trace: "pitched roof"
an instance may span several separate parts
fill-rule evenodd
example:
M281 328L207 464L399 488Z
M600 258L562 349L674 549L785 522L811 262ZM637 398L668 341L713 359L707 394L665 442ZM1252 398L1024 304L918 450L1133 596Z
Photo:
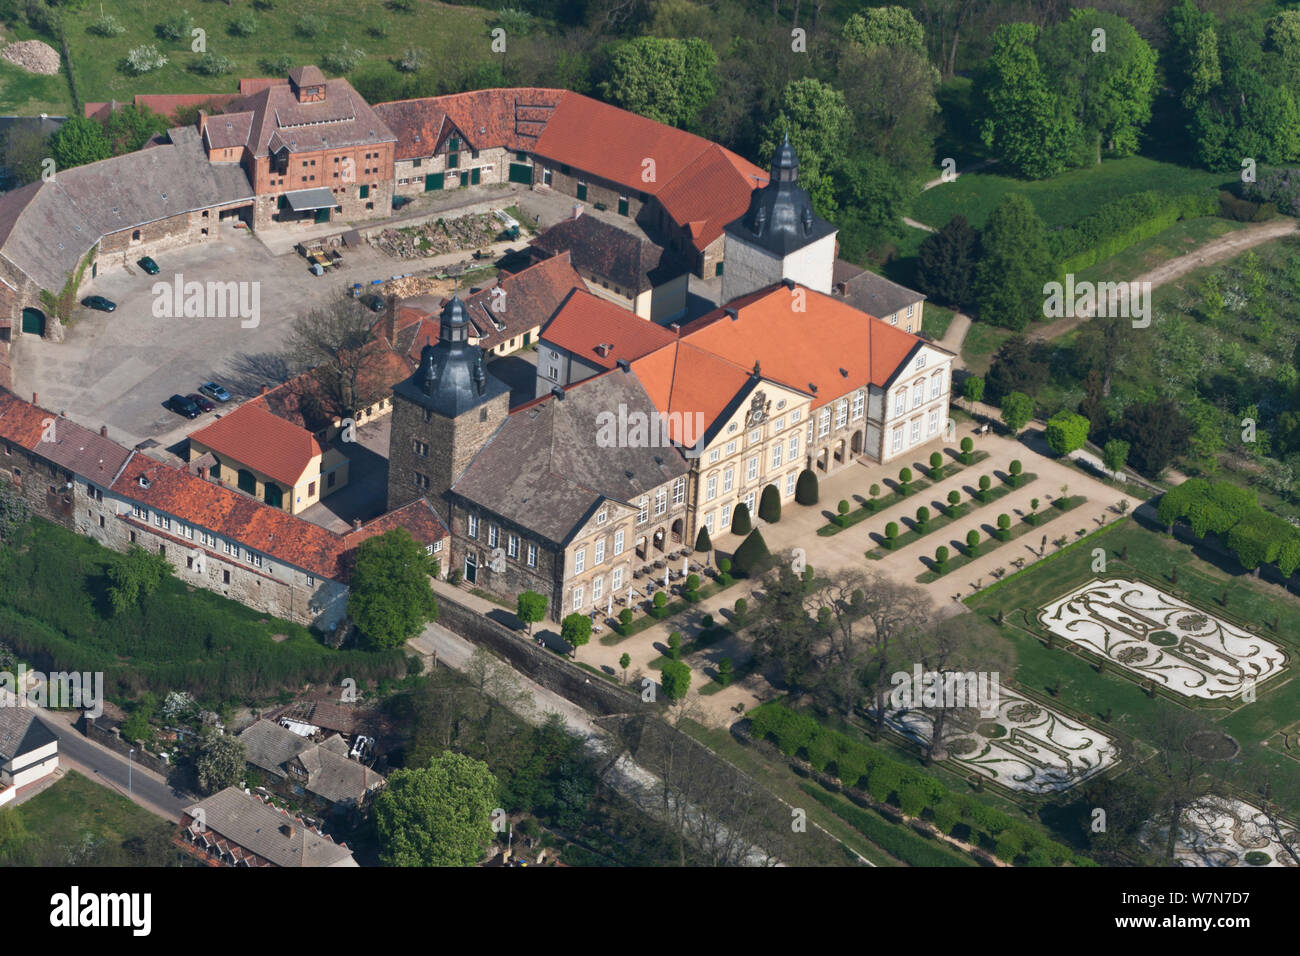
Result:
M24 448L35 452L79 476L105 484L113 479L131 454L129 449L73 421L21 400L11 393L0 391L0 437Z
M245 761L282 779L287 775L283 767L286 762L306 750L316 746L313 742L269 720L261 718L238 735L238 739L244 745Z
M351 851L304 825L302 821L267 805L257 798L234 787L229 787L185 809L185 814L193 818L197 811L202 811L203 829L239 845L277 866L357 866Z
M870 316L835 297L797 286L804 295L805 311L794 312L794 291L778 283L730 303L738 315L733 322L723 308L702 317L681 330L683 341L750 369L759 362L762 376L814 394L811 407L816 408L866 384L884 385L922 340Z
M362 146L395 141L396 137L376 112L344 78L324 81L326 92L324 100L300 103L289 84L270 83L231 105L231 112L251 112L253 116L247 146L255 157L265 156L271 151L286 147L291 153L350 146Z
M635 235L592 215L580 215L557 223L529 243L541 254L551 255L568 252L574 267L605 279L634 295L669 281L689 271L688 263L642 235Z
M728 223L744 213L750 203L753 190L767 181L767 173L714 143L688 167L667 183L657 198L674 221L687 225L695 248L702 250L720 236Z
M616 371L596 376L565 392L562 400L549 396L513 411L453 485L452 492L560 545L568 541L603 499L629 502L689 470L680 452L672 447L619 447L617 442L603 443L598 438L602 414L612 414L622 405L631 413L655 414L654 406L634 375Z
M837 259L833 268L833 285L837 294L852 306L864 312L882 318L893 314L908 305L924 301L926 296L877 274Z
M751 370L684 340L677 340L632 362L631 368L656 407L666 418L670 436L674 441L695 446L704 439L707 428L743 398L755 381Z
M291 487L297 484L304 476L313 459L321 455L324 451L312 433L270 412L264 403L250 401L190 435L190 440L205 446L221 459L229 459Z
M384 776L348 756L349 748L340 736L334 734L321 744L313 746L297 755L297 760L308 773L306 790L332 803L360 803L369 792L380 788L386 783Z
M58 289L102 236L199 209L254 198L247 176L237 164L210 164L195 128L178 127L167 132L167 143L63 171L50 181L39 181L0 197L0 254L45 289Z
M23 706L16 706L10 703L0 707L0 763L8 762L23 754L29 753L57 740L55 735L36 715L36 710Z
M394 132L397 137L396 159L402 160L433 155L454 126L474 149L502 147L517 151L531 152L564 93L558 89L521 87L479 90L442 96L397 101L375 105L375 111Z
M560 347L590 363L606 369L614 369L620 359L634 360L676 339L675 333L587 291L576 289L567 297L555 316L543 329L541 335L548 343ZM598 346L613 346L603 352Z
M504 309L494 312L492 287L488 286L461 298L472 326L471 337L479 347L489 350L502 342L545 324L556 312L573 289L587 289L584 280L574 269L566 253L535 264L512 275L499 275L496 285L505 290ZM439 335L439 317L432 309L418 308L413 304L419 300L408 300L397 316L394 346L414 365L418 363L423 346L437 343ZM437 305L439 312L449 300L444 300Z

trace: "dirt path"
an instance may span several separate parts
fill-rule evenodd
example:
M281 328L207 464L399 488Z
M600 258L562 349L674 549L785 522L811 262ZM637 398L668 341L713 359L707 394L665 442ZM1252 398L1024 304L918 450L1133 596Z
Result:
M1296 231L1298 223L1294 218L1282 219L1256 224L1212 240L1194 251L1166 261L1150 271L1134 278L1134 282L1149 282L1153 290L1194 270L1232 258L1250 248ZM1068 333L1093 315L1090 311L1085 314L1054 321L1031 332L1027 338L1037 341L1047 341Z

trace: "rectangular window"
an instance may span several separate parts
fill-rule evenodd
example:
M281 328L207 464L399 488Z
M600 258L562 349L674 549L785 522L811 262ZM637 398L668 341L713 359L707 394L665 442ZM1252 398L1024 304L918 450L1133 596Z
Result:
M497 547L498 541L498 529L496 525L489 525L488 534L488 545L493 548Z
M727 468L723 474L723 492L726 493L731 491L734 485L734 468Z
M430 484L428 476L418 472L413 472L414 482L417 487L421 489L428 489Z
M917 382L913 389L912 407L915 408L922 404L924 400L924 382Z
M602 510L597 516L597 524L602 525L607 522L608 513L606 510Z
M648 495L643 495L640 500L638 506L638 510L637 523L643 523L648 520L649 514L649 499Z
M593 559L593 564L597 565L603 563L605 556L605 551L606 543L604 539L595 541Z
M836 414L836 422L835 426L837 429L842 428L847 424L848 416L848 404L847 400L841 400L837 403Z
M717 474L709 476L706 481L706 493L705 500L710 501L715 500L717 493Z
M443 542L441 538L433 543L432 548L433 553L438 553L442 550Z
M762 433L761 429L754 429L749 434L748 440L750 444L761 441L762 437Z
M771 466L774 470L781 465L782 461L783 445L778 441L772 448L772 461Z
M623 568L615 568L611 575L611 590L616 592L622 587L623 572Z
M939 411L936 409L931 411L929 415L928 434L933 435L938 429Z
M901 450L903 444L904 432L903 428L900 426L895 429L893 435L893 450L896 451Z
M601 599L603 592L603 577L597 577L592 581L593 603Z
M585 570L586 548L579 548L575 554L574 561L574 573L581 573Z
M863 418L864 413L865 393L860 391L853 396L852 412L851 417L853 421L857 421Z
M308 586L314 586L316 582L314 575L306 575L306 582Z
M726 446L726 455L729 456L735 453L736 449L736 441L731 441Z
M792 424L798 423L801 419L801 409L796 409L791 412L790 419Z
M510 534L508 537L507 553L510 558L514 559L518 557L519 549L519 540L518 536L514 534Z
M800 436L796 433L791 436L788 445L788 460L793 462L797 459L799 452L799 444Z
M715 463L719 460L720 456L720 449L712 449L709 453L709 457L708 459L709 463Z
M758 476L759 457L755 456L748 460L746 471L746 480L750 482L755 481Z
M797 472L791 472L786 479L785 495L789 496L794 495L797 478Z
M249 562L254 566L260 569L263 565L263 559L261 555L249 551L248 556Z
M915 443L918 442L921 436L921 419L919 418L911 422L911 443Z
M659 516L665 513L667 508L667 489L662 487L657 490L655 498L655 515Z
M906 413L906 408L907 394L906 389L901 389L896 393L895 412L896 416Z
M830 433L830 421L831 413L829 408L825 408L820 412L818 423L818 437L824 437Z
M715 516L712 512L706 516L704 524L706 529L710 535L713 535Z
M721 512L721 523L724 528L729 528L731 521L731 517L732 505L728 504L722 507Z
M435 549L435 545L431 543L426 546L426 555L431 556L433 555Z
M572 607L574 611L578 611L583 607L584 601L584 587L578 586L573 589L572 596Z
M478 535L479 520L476 515L469 515L467 519L467 532L469 537L477 539Z
M536 568L537 564L537 547L529 543L527 551L527 566Z
M942 390L942 386L944 377L941 371L930 378L930 398L934 398L938 397Z
M622 530L617 530L614 536L613 549L613 555L618 556L623 552L624 548L625 532Z
M684 477L680 477L674 481L672 502L675 506L684 503L686 482Z

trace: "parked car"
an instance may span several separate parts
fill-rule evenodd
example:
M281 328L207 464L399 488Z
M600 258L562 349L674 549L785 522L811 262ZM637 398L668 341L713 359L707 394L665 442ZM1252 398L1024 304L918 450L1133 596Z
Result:
M193 393L186 396L188 399L200 408L202 412L209 412L213 410L215 406L212 402L200 394Z
M217 402L225 403L231 399L229 392L222 386L214 382L206 382L198 388L199 393Z
M201 412L199 406L190 399L178 394L174 394L162 405L175 413L190 419L196 418Z
M82 305L95 310L106 312L113 312L116 308L116 303L100 295L92 295L82 300Z
M156 262L150 257L147 256L140 259L137 264L149 275L159 275L160 269Z
M375 313L383 312L386 308L386 301L379 295L372 294L361 297L361 302L366 308Z

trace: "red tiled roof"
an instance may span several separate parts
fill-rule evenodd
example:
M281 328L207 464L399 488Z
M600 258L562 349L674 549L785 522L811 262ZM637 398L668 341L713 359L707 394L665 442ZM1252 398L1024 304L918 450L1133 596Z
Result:
M310 432L274 414L262 402L250 402L192 434L189 439L210 448L219 458L226 458L292 487L302 478L313 458L322 454L322 448Z
M542 330L542 336L550 343L579 356L586 361L607 369L615 368L619 359L635 360L667 344L676 338L675 333L587 291L576 288L567 298L554 317ZM601 345L613 345L612 349L604 355L597 349Z
M430 543L446 538L449 534L448 529L432 504L425 498L420 498L374 519L360 528L347 533L344 538L347 547L352 550L365 540L400 527L409 531L418 541Z
M743 215L747 209L754 189L766 183L768 176L761 169L712 143L705 152L667 184L656 198L675 222L687 224L693 243L701 251L719 237L727 224Z
M716 310L682 329L683 340L749 369L758 361L763 376L809 392L816 386L812 409L868 384L884 385L922 339L847 305L844 301L798 285L793 291L777 284L730 303L739 316L733 322L723 309ZM794 292L803 292L805 311L794 312Z
M40 442L44 431L43 421L57 417L51 412L20 399L10 392L0 390L0 437L29 450L34 450Z
M691 445L698 441L702 432L689 424L697 414L702 415L705 431L720 416L729 404L751 379L751 370L679 339L631 363L632 370L659 411L665 415L670 439L686 445L683 428L692 436Z
M563 90L543 88L500 88L377 104L374 110L398 137L396 159L401 160L433 155L454 126L473 149L503 147L518 151L532 151L541 132L564 94Z

